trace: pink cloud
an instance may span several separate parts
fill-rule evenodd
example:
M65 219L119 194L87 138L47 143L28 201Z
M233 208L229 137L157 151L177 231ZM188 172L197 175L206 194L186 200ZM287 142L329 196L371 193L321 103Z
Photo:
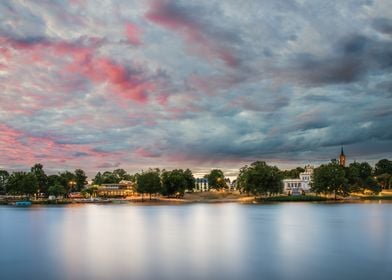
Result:
M146 16L147 19L170 30L173 30L182 36L187 43L190 50L195 53L211 61L218 59L224 62L228 66L233 67L237 66L239 62L235 54L231 50L224 46L214 38L208 34L207 30L197 21L186 14L176 9L173 3L167 0L154 0L151 4Z
M150 158L159 157L161 156L160 153L154 152L150 150L147 150L141 147L134 150L134 154L139 157L146 157Z
M107 83L110 92L123 99L135 101L141 103L147 102L148 96L148 91L152 90L156 87L146 80L142 73L131 73L124 65L120 64L105 56L100 56L96 54L96 49L100 42L98 38L88 38L87 42L74 43L62 42L53 42L45 40L27 41L13 39L4 37L0 37L0 43L6 46L5 50L0 51L3 56L9 52L9 48L18 51L23 51L23 53L26 64L34 63L48 67L53 65L54 58L71 58L71 62L63 61L64 64L57 68L60 72L65 70L69 73L78 73L89 79L92 83L97 84Z
M127 23L125 26L125 34L127 38L129 43L136 46L141 45L141 38L140 40L141 35L141 31L139 27L138 26L131 23Z
M75 166L79 166L81 160L80 155L83 155L83 161L89 161L91 160L95 162L102 160L117 160L118 155L115 153L110 153L99 151L89 144L64 144L56 142L54 136L33 136L26 132L16 129L4 124L0 124L0 131L2 132L0 135L0 162L4 162L29 166L40 161L40 159L45 158L45 163L57 166L61 163L66 162Z

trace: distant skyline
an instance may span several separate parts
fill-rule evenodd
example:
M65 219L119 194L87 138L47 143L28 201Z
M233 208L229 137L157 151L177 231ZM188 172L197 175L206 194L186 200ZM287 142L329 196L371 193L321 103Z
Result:
M263 1L212 0L92 1L84 0L28 1L0 1L0 168L12 170L25 169L40 161L49 172L82 168L91 176L98 171L122 168L133 173L149 167L171 168L190 168L196 173L204 173L213 168L220 168L230 175L242 166L256 160L263 160L285 169L310 163L316 165L337 157L343 144L348 162L365 160L373 164L381 158L392 158L392 5L390 0L297 0Z

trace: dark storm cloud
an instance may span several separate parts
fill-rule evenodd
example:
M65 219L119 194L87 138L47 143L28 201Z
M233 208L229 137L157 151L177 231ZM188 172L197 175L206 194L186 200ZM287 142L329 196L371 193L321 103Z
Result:
M390 35L392 35L392 19L388 18L378 18L373 21L373 27L380 32Z
M347 83L358 81L366 75L370 75L378 71L389 71L392 67L392 42L369 38L363 35L351 35L338 42L331 53L323 57L306 54L299 54L291 61L292 67L288 64L284 74L289 76L311 86L334 84ZM289 68L289 73L286 72Z

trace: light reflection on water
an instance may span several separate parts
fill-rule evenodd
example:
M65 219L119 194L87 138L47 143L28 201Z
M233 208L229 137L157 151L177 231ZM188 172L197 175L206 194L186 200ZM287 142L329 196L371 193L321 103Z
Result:
M74 207L36 207L25 209L0 207L0 279L224 279L389 279L392 272L392 204L333 204L283 203L266 205L216 204L173 205L169 206L105 205L85 205Z

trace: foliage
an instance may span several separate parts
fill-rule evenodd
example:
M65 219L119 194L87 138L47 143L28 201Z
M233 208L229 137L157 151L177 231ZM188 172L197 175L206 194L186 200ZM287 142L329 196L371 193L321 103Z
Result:
M335 194L335 200L337 195L341 195L345 196L349 194L350 190L347 180L345 177L345 169L334 159L331 163L322 165L314 170L312 187L312 191L319 193L331 194Z
M82 190L82 195L86 196L84 197L88 196L92 197L95 196L98 190L98 188L96 187L92 187Z
M375 171L374 175L379 176L377 175L386 174L384 173L392 175L392 161L391 161L387 159L383 159L379 161L378 161L375 166Z
M43 169L43 165L39 163L36 163L35 165L31 167L31 173L36 177L38 184L38 192L43 193L46 195L48 194L48 178Z
M392 185L392 174L387 173L383 173L383 174L377 176L376 179L377 183L383 188L387 188L390 189Z
M282 175L284 179L292 179L299 178L300 173L304 172L305 170L305 169L301 167L297 167L294 169L281 171Z
M161 193L162 191L162 186L160 177L160 173L158 169L155 170L151 169L149 171L143 172L137 176L137 192L142 194L146 193L150 195L150 201L151 199L151 195L157 193Z
M76 169L74 173L75 175L75 183L76 191L81 191L84 186L87 182L86 183L87 177L85 173L82 169Z
M8 171L4 170L0 170L0 194L5 194L7 191L7 185L8 179L10 175L9 175Z
M362 192L367 189L368 190L377 191L379 185L374 180L372 176L372 167L366 162L358 163L360 162L353 162L345 169L345 173L347 181L350 186L350 192Z
M75 190L76 182L76 177L74 173L67 171L59 173L59 181L62 186L66 189L67 193L71 192Z
M59 175L55 174L56 175L49 175L48 178L48 185L51 186L55 185L56 184L61 184L61 179Z
M209 189L210 188L219 190L220 189L227 188L226 182L225 182L224 178L224 174L221 170L217 169L213 169L209 174L205 176L208 180Z
M364 179L364 189L368 190L374 193L375 194L379 194L382 190L382 188L380 184L372 177L368 177L365 181Z
M14 195L28 195L28 196L32 195L36 193L38 189L38 181L34 174L33 173L19 172L14 172L9 176L7 184L7 192Z
M186 189L189 190L193 190L195 187L195 183L196 181L194 176L193 175L192 171L190 169L186 169L183 173L184 176L186 181Z
M93 180L93 183L97 185L118 183L123 180L135 182L135 177L127 173L124 169L117 169L112 172L110 171L106 171L102 174L101 172L98 172Z
M191 172L188 168L185 172L181 169L176 169L171 171L163 171L161 176L162 180L162 194L168 196L172 196L178 194L183 195L186 189L194 189L195 180Z
M65 188L65 187L58 183L57 183L53 185L51 185L48 189L48 193L57 197L60 196L64 196L67 192Z
M250 193L254 195L266 195L277 194L283 192L282 175L279 169L275 166L271 166L267 165L264 161L256 161L249 166L245 166L240 169L240 173L237 180L241 192Z

